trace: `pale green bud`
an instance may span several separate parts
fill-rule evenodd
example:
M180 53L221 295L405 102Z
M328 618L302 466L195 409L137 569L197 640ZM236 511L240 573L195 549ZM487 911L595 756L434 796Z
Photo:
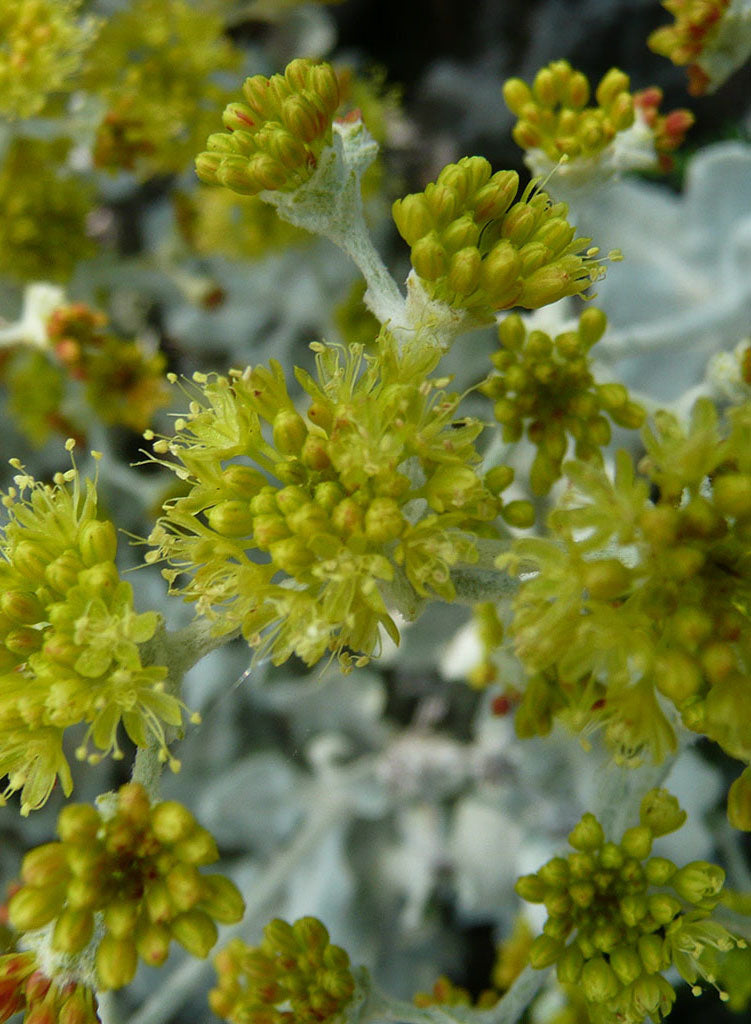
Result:
M629 829L624 833L621 842L621 847L629 856L634 858L639 861L644 860L650 854L653 838L653 834L650 829L644 825L640 825Z
M728 796L727 809L728 820L732 827L745 831L751 831L751 767L746 767L743 772L731 785Z
M577 984L580 978L584 961L583 955L577 945L573 943L565 949L559 958L556 965L556 969L558 981L562 984L566 984L573 985Z
M646 793L641 802L640 809L640 823L650 829L653 836L658 837L675 831L682 827L687 817L686 812L681 809L677 798L664 789L655 788Z
M660 886L668 884L678 868L667 858L655 857L649 859L644 867L645 873L647 880L651 885Z
M642 972L643 968L642 962L636 950L630 946L623 945L613 949L609 955L609 962L619 981L624 985L628 985L638 978Z
M618 993L620 986L618 979L613 970L603 957L598 956L585 963L582 969L580 984L581 990L587 1000L596 1003L605 1003L614 998Z
M431 234L423 237L412 247L411 258L412 265L419 276L428 281L435 281L445 275L447 267L446 254L434 231Z
M587 813L569 834L568 839L570 845L578 850L587 851L599 849L604 841L604 830L593 814Z
M565 948L562 942L546 934L543 934L534 939L530 947L529 954L529 962L534 969L543 969L550 966L558 960Z
M718 897L725 880L725 872L719 866L703 861L694 861L678 870L671 880L671 885L678 894L689 903L696 904Z
M207 522L211 528L224 537L243 537L248 536L253 532L254 524L254 517L250 511L248 501L233 499L218 503L206 513Z
M202 889L200 907L214 919L224 924L232 924L242 920L245 908L245 903L241 894L237 887L231 880L219 874L201 876Z

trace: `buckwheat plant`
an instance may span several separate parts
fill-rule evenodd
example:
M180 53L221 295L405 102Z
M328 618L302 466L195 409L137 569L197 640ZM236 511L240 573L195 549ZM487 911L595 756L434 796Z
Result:
M349 37L369 3L283 0L7 0L0 14L0 369L7 468L0 489L0 1020L39 1024L517 1024L657 1024L708 990L742 1013L750 1006L751 874L743 833L751 831L751 163L743 65L751 49L749 0L601 4L597 24L556 0L464 7L456 26L475 28L476 69L452 61L399 74L371 59L367 38L338 54L337 32ZM400 39L451 23L450 4L419 24L405 4ZM691 96L719 90L714 106L690 105L664 56L687 69ZM641 52L607 55L601 40L624 37L622 16Z

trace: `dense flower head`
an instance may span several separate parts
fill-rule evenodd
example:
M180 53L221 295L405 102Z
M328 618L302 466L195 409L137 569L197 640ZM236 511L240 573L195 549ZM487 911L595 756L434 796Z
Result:
M0 272L18 280L64 281L71 276L77 262L93 255L94 245L86 234L86 219L91 209L92 201L90 188L65 167L70 144L66 139L48 140L16 137L8 147L0 171Z
M670 413L660 413L643 435L647 453L636 474L630 456L619 451L613 481L602 468L578 462L563 467L573 484L549 519L553 537L517 541L510 563L514 571L527 572L516 599L512 630L516 651L531 674L516 724L524 735L549 730L552 716L561 713L578 729L601 724L618 757L629 761L649 750L657 761L676 743L673 726L665 714L673 707L687 728L716 740L730 755L746 760L751 757L751 714L748 680L751 669L751 568L747 549L751 526L751 403L730 410L722 424L711 401L698 401L687 426Z
M209 1000L211 1008L217 1015L233 1024L326 1024L337 1019L355 994L355 982L346 951L330 942L329 933L320 921L312 917L302 917L292 924L276 918L266 926L261 944L251 948L239 939L234 939L215 958L219 985L210 992Z
M706 48L710 47L718 32L722 20L730 6L732 0L661 0L662 6L675 17L674 23L657 29L648 37L648 45L653 51L670 59L674 65L688 66L689 78L689 91L696 96L705 92L711 81L702 66L702 59Z
M588 249L590 239L578 238L567 220L568 209L565 203L554 203L533 179L516 201L519 181L516 171L500 171L493 174L490 163L482 157L466 157L443 168L435 182L428 185L423 192L411 194L393 203L393 217L400 234L410 247L413 268L430 297L469 314L480 322L491 320L496 311L516 306L535 309L568 295L580 294L605 273L601 264L594 259L598 250Z
M160 743L163 760L169 760L162 723L180 725L182 704L163 690L167 669L161 666L144 666L139 647L155 634L158 618L155 612L135 613L131 585L121 580L114 562L118 538L112 522L98 518L95 481L82 482L75 467L56 476L53 485L36 482L16 460L14 483L2 500L8 520L0 536L0 580L3 592L0 601L0 775L9 777L5 795L21 789L22 812L37 808L45 802L58 776L67 795L73 786L62 746L63 731L84 721L90 725L76 756L87 757L89 742L98 750L121 756L116 733L121 720L132 742L144 747L152 736ZM102 756L94 752L89 759L95 762Z
M628 75L616 68L611 68L600 81L595 91L596 106L588 106L591 94L590 84L582 72L574 70L567 60L557 60L538 71L531 87L520 78L511 78L504 83L503 94L507 106L518 119L512 131L513 140L524 150L542 149L551 161L557 161L563 156L574 158L596 156L611 144L617 133L630 128L634 121L634 101L630 92Z
M588 352L606 330L606 316L598 309L590 307L581 314L576 330L569 330L552 338L541 330L527 331L522 317L512 314L501 321L498 330L501 349L490 357L498 372L488 377L481 387L482 392L494 401L494 417L502 424L504 442L517 442L524 432L537 449L530 473L531 488L537 494L545 494L559 477L570 439L574 441L577 458L602 464L601 446L609 444L611 433L609 419L621 427L634 428L641 426L645 411L630 399L627 389L619 383L596 384Z
M244 913L244 902L235 884L221 874L203 874L197 869L218 860L216 842L183 805L172 800L152 804L143 786L132 781L119 789L114 806L106 813L86 804L70 804L58 815L58 841L34 848L24 858L21 873L23 884L9 901L9 919L20 932L32 932L54 923L50 947L57 953L76 956L94 940L97 982L101 990L121 988L133 979L139 957L151 966L161 966L168 956L170 943L174 939L193 955L205 958L217 940L216 922L237 923Z
M96 24L92 18L77 19L82 0L3 0L0 10L0 116L11 118L25 118L34 116L42 110L51 94L70 88L75 75L80 69L85 51L95 36Z
M97 131L94 147L94 163L103 169L135 171L141 178L183 171L210 130L216 107L227 100L228 92L215 80L218 73L236 70L241 57L223 33L223 23L219 14L183 0L136 0L111 16L102 28L86 68L85 86L103 100L106 110Z
M311 177L318 163L322 150L332 142L332 121L340 102L339 83L334 69L328 64L300 58L290 63L283 73L268 78L259 74L248 78L243 85L244 102L231 103L224 111L223 120L226 131L209 136L206 150L196 158L196 172L201 180L210 184L220 184L243 195L254 195L265 190L293 190Z
M661 115L658 109L663 97L658 87L631 94L629 76L614 67L605 74L594 91L596 106L588 106L592 89L585 75L573 69L567 60L556 60L539 71L531 86L518 78L507 79L503 91L505 103L518 119L512 131L513 138L527 154L526 160L534 173L547 174L558 164L558 174L586 182L597 172L608 175L618 171L656 167L668 171L672 165L669 155L679 146L694 120L690 111L682 109Z
M6 1021L15 1014L24 1012L23 1024L99 1024L98 1005L95 994L89 986L73 981L62 982L48 978L39 967L35 952L11 952L0 957L0 1023Z
M188 494L170 501L149 540L155 547L147 561L167 560L171 567L162 571L174 589L215 620L218 632L240 629L250 644L270 651L275 664L295 653L310 665L330 651L348 663L351 651L367 657L378 648L380 625L397 641L399 636L384 599L384 588L398 579L416 595L454 600L451 567L477 559L472 533L494 533L497 515L528 525L531 511L527 503L513 502L504 507L498 496L514 475L504 466L481 478L474 468L477 458L473 443L482 428L476 420L454 418L460 397L442 390L447 381L428 377L440 359L437 350L413 347L398 356L392 338L383 334L375 357L364 359L361 347L339 348L316 345L317 380L298 368L296 375L309 400L306 418L295 409L279 363L234 372L228 377L194 377L198 387L188 415L176 422L176 436L156 441L156 455L190 485Z
M704 861L691 862L680 869L667 858L650 856L654 838L677 830L686 819L677 802L666 790L650 790L641 802L640 824L626 830L618 843L608 840L595 816L587 812L568 837L574 852L551 859L534 874L521 877L516 886L518 894L528 902L544 904L548 914L542 933L531 943L529 958L532 967L540 969L555 964L560 983L577 986L587 1002L593 1024L616 1020L629 1024L638 1024L647 1017L658 1021L670 1012L676 993L662 973L673 966L698 996L700 979L714 984L715 976L702 965L701 958L706 949L725 951L746 945L710 916L720 900L725 875L723 869Z

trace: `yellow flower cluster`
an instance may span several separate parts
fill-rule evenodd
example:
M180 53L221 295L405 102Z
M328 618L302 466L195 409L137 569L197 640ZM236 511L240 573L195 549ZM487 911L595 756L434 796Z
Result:
M678 109L662 115L658 109L663 97L660 89L654 87L631 94L629 77L617 68L610 68L595 89L596 106L588 106L591 90L586 75L573 69L565 59L551 62L537 73L531 87L519 78L508 79L504 85L503 92L505 103L518 119L512 131L513 139L525 151L541 151L550 162L557 163L562 157L569 161L596 161L617 142L619 134L627 132L638 121L649 134L660 170L670 170L672 165L670 155L682 142L686 132L695 121L691 111ZM624 168L628 169L628 152L624 146Z
M102 28L85 70L84 85L103 100L107 110L98 128L94 150L95 165L114 171L123 169L136 172L141 178L184 171L210 129L216 107L227 101L228 94L215 79L219 73L236 70L241 56L223 34L222 17L185 0L136 0L111 16Z
M619 843L607 841L602 827L593 814L585 814L568 838L574 853L548 861L537 873L519 878L516 888L522 899L545 905L548 915L542 934L530 944L530 964L538 970L555 964L560 983L577 986L587 1002L593 1024L621 1021L625 1024L638 1024L648 1017L657 1021L669 1014L676 993L662 973L672 967L700 994L699 978L713 984L716 978L701 964L705 950L729 950L747 945L710 916L720 900L725 875L721 868L703 861L692 862L679 869L667 858L649 856L654 838L678 830L686 819L677 802L666 790L651 790L642 800L639 825L626 830Z
M689 91L692 95L700 95L705 92L710 79L700 65L700 59L706 46L711 43L730 4L730 0L661 0L662 6L676 18L673 24L656 29L648 38L647 44L654 52L666 57L679 66L688 65Z
M604 312L590 307L581 314L577 328L557 335L554 339L541 330L527 332L522 318L516 314L505 317L497 331L502 348L490 357L498 372L488 377L479 390L492 399L495 418L502 424L504 442L517 442L524 433L538 449L529 474L533 493L544 495L561 475L561 467L571 437L578 458L602 465L601 447L609 443L611 436L609 418L619 426L631 429L641 426L645 412L630 399L626 387L617 383L595 384L588 352L603 335L607 322Z
M51 141L29 138L16 138L9 146L0 170L0 272L21 281L47 280L64 281L71 276L77 262L94 254L94 245L86 234L86 219L92 207L91 189L65 168L70 142L64 139Z
M215 957L219 985L209 993L210 1006L215 1013L232 1024L326 1024L335 1020L354 995L355 983L347 953L341 948L330 943L328 931L320 921L312 917L304 917L291 924L276 918L266 926L260 947L249 947L239 939L234 940Z
M567 220L568 207L563 203L552 203L547 194L531 182L516 202L519 180L515 171L500 171L494 174L488 161L481 157L467 157L442 169L436 182L429 184L423 192L411 194L394 202L393 217L400 234L411 248L411 264L430 297L469 314L474 321L489 322L496 311L516 306L535 309L569 295L580 294L605 273L603 267L594 258L597 251L588 248L590 239L578 238Z
M751 524L751 403L730 410L723 425L708 399L696 403L688 428L665 412L642 434L647 452L637 477L629 455L618 452L614 482L601 468L577 462L563 467L574 485L551 516L552 539L518 540L510 562L515 571L535 571L523 581L516 599L512 631L517 652L532 675L516 720L522 734L548 731L553 714L565 714L576 728L602 724L619 757L630 760L647 750L658 760L675 744L674 731L656 697L655 690L670 701L687 727L718 742L731 756L751 760L751 695L747 684L751 668L751 574L747 555Z
M572 68L567 60L558 60L551 63L537 73L531 88L520 78L507 79L502 90L506 105L518 119L512 131L515 142L524 150L542 149L552 161L558 161L560 157L585 158L596 156L613 141L617 133L630 128L634 121L634 102L630 92L628 76L617 68L611 68L601 80L595 91L596 107L588 106L591 90L586 75Z
M93 991L85 985L75 982L52 981L40 970L35 952L13 952L0 957L0 1024L3 1024L15 1014L24 1012L23 1024L100 1024L97 1000Z
M95 484L88 480L84 487L75 468L56 476L53 485L38 483L14 460L14 485L2 499L8 519L0 538L0 776L9 776L5 796L20 789L23 814L44 804L58 776L66 796L72 789L70 770L62 748L63 731L82 722L90 723L87 736L76 755L85 758L89 741L99 750L121 756L116 733L121 720L132 741L142 747L154 735L161 745L163 760L169 759L162 724L180 725L183 705L164 691L165 667L143 665L139 646L153 637L158 622L155 612L135 613L131 585L121 580L114 562L117 542L113 523L98 518Z
M74 77L80 69L85 51L94 37L96 25L93 19L76 19L83 0L3 0L0 10L0 116L11 118L25 118L34 116L42 111L50 95L70 88Z
M295 373L309 400L306 419L296 411L278 362L217 378L193 377L201 387L186 417L177 421L177 435L156 441L155 454L190 485L189 493L168 503L149 541L156 547L146 561L167 560L171 567L162 571L173 589L214 619L219 632L241 628L249 644L270 650L275 664L295 653L310 665L330 651L349 664L350 650L366 658L379 647L379 625L397 642L399 635L383 596L391 583L419 596L454 600L451 567L477 559L473 535L493 532L497 515L528 526L532 511L526 502L501 503L499 492L512 481L513 472L504 466L481 478L473 467L477 460L473 443L482 428L476 420L453 418L460 398L441 390L446 381L429 379L441 355L421 345L398 355L393 340L385 333L379 340L377 357L364 361L361 348L353 345L344 356L338 348L316 345L317 381L300 369Z
M72 955L80 953L94 940L96 972L99 990L118 989L132 981L139 957L152 967L164 964L173 938L195 957L206 957L218 938L215 921L235 924L244 914L244 902L235 885L222 874L202 875L198 869L219 859L215 841L182 804L170 800L152 805L143 786L130 782L119 789L113 814L104 815L88 804L68 804L58 816L58 840L33 849L24 858L21 875L24 884L9 900L9 920L19 932L33 931L55 922L50 944L55 952ZM101 934L94 931L97 917L101 922Z
M335 70L328 64L298 58L288 65L283 75L273 75L270 79L260 75L247 78L243 86L244 102L229 104L224 111L223 120L226 131L209 135L207 149L196 158L196 171L200 179L209 184L220 184L242 195L254 195L265 190L293 190L312 176L323 148L332 143L332 119L340 103L340 90Z

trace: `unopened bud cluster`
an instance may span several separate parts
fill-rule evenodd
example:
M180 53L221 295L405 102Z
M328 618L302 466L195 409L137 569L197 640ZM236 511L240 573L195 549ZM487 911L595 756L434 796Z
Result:
M590 239L579 238L567 219L568 209L565 203L553 203L533 180L516 201L519 179L515 171L500 171L494 174L488 161L481 157L466 157L443 168L435 182L428 185L423 192L411 194L394 202L393 215L398 231L411 248L411 264L430 297L469 314L478 321L489 321L496 311L516 306L535 309L569 295L580 294L605 273L602 265L595 260L596 250L588 249Z
M100 751L119 753L116 731L121 720L134 743L144 746L155 735L167 760L168 756L161 722L180 725L182 703L162 691L167 668L143 665L138 647L155 635L157 613L135 613L131 585L121 580L115 562L117 539L113 523L97 518L97 494L92 480L83 485L75 468L57 475L50 486L38 482L14 459L14 484L2 500L8 520L0 535L0 681L3 697L0 707L0 774L9 777L5 795L20 789L23 813L44 804L58 776L67 795L73 786L62 744L64 730L85 721L90 724L87 735L76 755L85 759L89 741Z
M222 116L226 131L209 136L206 150L196 158L196 172L201 180L210 184L220 184L243 195L253 195L265 190L293 190L310 178L316 168L322 150L332 142L332 120L340 102L340 92L336 74L330 65L300 58L291 62L282 74L267 78L259 74L246 79L243 88L244 102L228 104Z
M240 628L250 644L268 650L277 664L295 653L310 665L331 651L348 663L351 651L367 658L377 649L381 624L396 641L399 637L382 592L399 572L418 595L453 600L455 593L449 570L456 564L477 559L471 534L495 535L498 515L517 525L531 525L531 507L525 502L502 503L499 494L514 478L507 466L479 476L474 441L482 428L475 419L453 419L460 397L441 390L446 380L429 380L440 353L424 346L399 357L390 336L383 334L377 357L366 362L358 345L344 352L317 344L317 381L300 369L296 375L310 400L304 417L291 401L282 369L277 362L218 378L194 377L199 387L188 416L177 421L177 436L156 441L156 457L190 483L190 493L169 503L149 540L156 548L149 560L168 560L164 576L222 631Z
M68 804L59 815L57 829L60 840L35 848L23 858L21 887L11 898L8 909L11 922L20 932L33 931L55 922L50 941L54 951L75 956L96 940L95 966L100 990L116 989L128 984L135 974L139 957L150 966L161 966L167 958L171 941L176 939L192 956L206 957L218 938L215 922L234 923L241 919L245 905L234 883L221 874L202 875L197 869L218 859L215 841L182 804L170 800L152 805L144 788L136 782L121 786L114 815L104 816L90 805Z
M702 65L703 52L711 46L720 26L721 21L730 6L730 0L661 0L662 6L675 17L673 24L660 27L650 34L647 44L654 52L666 57L679 66L688 66L689 80L689 92L694 95L702 95L710 84L710 79Z
M8 1020L15 1014L24 1013L23 1024L99 1024L98 1005L94 992L87 986L72 981L63 983L50 980L38 967L36 954L32 952L14 952L0 958L0 1024Z
M513 140L524 150L541 149L551 161L557 161L563 156L571 158L594 158L611 144L617 133L630 128L634 121L634 101L629 89L629 77L617 68L611 68L600 81L595 91L596 106L588 106L591 96L590 84L584 74L573 69L567 60L557 60L538 71L531 87L519 78L508 79L503 86L503 95L506 105L518 119L512 131Z
M630 399L626 387L617 383L595 384L588 351L600 339L606 328L606 316L597 308L588 308L581 315L576 329L551 337L541 330L527 331L521 317L513 313L499 324L498 333L501 349L490 357L498 372L488 377L480 388L494 403L494 415L503 428L503 441L516 443L524 433L538 449L529 474L531 486L535 494L545 494L559 477L570 439L574 440L576 457L602 464L601 447L609 443L611 435L610 419L619 426L631 429L641 426L645 415L643 409Z
M521 714L524 732L548 730L551 714L564 714L576 729L602 723L617 755L629 761L649 751L658 761L675 743L674 732L656 698L655 690L673 703L686 727L716 740L732 757L751 759L751 697L747 683L751 669L751 569L748 558L751 517L750 403L729 411L724 425L708 399L696 403L688 427L666 412L642 433L647 453L637 472L625 451L617 454L614 480L596 466L572 462L563 467L573 484L550 519L553 538L516 541L511 568L527 573L516 600L512 630L516 649L531 675Z
M251 948L236 938L215 957L219 985L209 995L210 1006L217 1015L233 1024L323 1024L337 1019L355 993L355 983L346 951L330 942L328 931L320 921L312 917L304 917L291 924L276 918L266 926L261 944Z
M679 868L667 858L649 856L654 838L680 829L686 817L673 797L664 790L651 790L642 800L639 825L626 830L619 843L607 841L601 825L593 815L586 813L568 837L574 853L548 861L536 874L521 877L516 884L517 893L528 902L544 904L549 914L541 935L533 941L528 955L532 966L539 969L555 964L560 983L577 986L598 1019L611 1019L636 1024L648 1017L658 1021L670 1012L676 993L662 973L673 966L699 995L698 979L715 982L698 961L705 948L728 950L746 944L709 917L719 901L725 875L721 868L701 860Z

